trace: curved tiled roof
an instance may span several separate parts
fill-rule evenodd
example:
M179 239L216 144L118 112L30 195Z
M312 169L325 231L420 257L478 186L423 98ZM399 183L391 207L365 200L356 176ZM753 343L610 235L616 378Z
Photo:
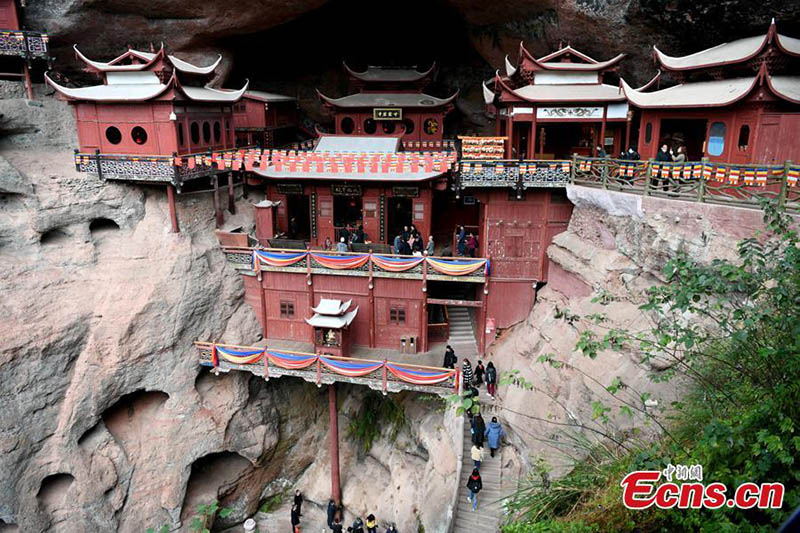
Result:
M129 71L137 71L144 70L154 63L159 56L166 56L171 64L177 71L189 74L198 74L205 75L213 73L220 63L223 55L219 55L216 61L210 65L203 67L198 66L183 60L173 55L168 55L164 54L163 44L158 53L147 52L131 49L119 56L108 62L103 62L91 60L81 52L75 44L73 48L78 58L95 70L102 72ZM124 64L119 63L130 56L146 62L138 64Z
M420 80L431 74L436 65L435 61L427 71L421 72L414 69L407 69L387 67L372 66L368 66L364 72L357 72L351 69L347 64L343 62L344 69L352 76L357 79L368 82L412 82Z
M634 105L641 108L666 108L679 107L683 108L702 107L718 107L732 104L745 97L755 86L758 80L758 76L752 77L728 79L682 84L652 92L643 92L632 88L622 79L621 84L626 98Z
M123 84L101 85L77 88L68 88L55 83L46 72L45 77L46 83L53 87L57 92L68 98L76 100L112 102L137 102L150 100L160 96L173 85L173 77L165 84L158 83L144 84Z
M357 93L339 98L330 98L317 91L318 95L324 102L337 107L353 108L364 107L378 107L382 106L412 108L412 107L431 108L443 106L451 103L456 99L459 93L457 90L452 96L443 99L422 93L395 93L371 92Z
M767 76L767 82L770 88L775 94L784 99L793 103L800 104L800 76Z
M213 73L222 60L222 55L219 53L217 60L213 63L205 67L200 67L180 59L173 55L169 55L168 58L176 70L189 74L200 74L205 75Z
M534 58L521 42L520 45L520 60L523 56L543 70L565 70L588 71L598 71L607 69L619 63L625 56L625 54L620 54L606 61L599 62L588 56L572 48L571 46L563 47L555 52L539 58ZM586 61L586 63L570 62L558 62L552 60L568 53L574 55Z
M240 100L247 90L249 83L249 79L242 88L238 90L217 89L208 87L190 87L177 84L180 91L191 100L205 102L219 102L232 103Z

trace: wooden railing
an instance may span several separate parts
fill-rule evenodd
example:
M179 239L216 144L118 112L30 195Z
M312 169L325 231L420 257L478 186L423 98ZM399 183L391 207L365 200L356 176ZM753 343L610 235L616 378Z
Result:
M320 274L369 277L370 278L400 278L439 281L455 281L485 283L490 271L490 259L486 258L423 256L413 256L393 254L338 252L307 248L306 250L255 247L223 247L222 250L230 264L240 271L248 271L255 274L261 271L290 272L302 273L307 275ZM270 265L255 261L254 251L274 253L288 256L305 255L290 264ZM320 260L321 255L328 257L347 259L364 259L363 263L355 266L332 265ZM386 257L407 262L401 271L383 264L380 259ZM475 271L460 274L441 271L462 268L470 269L475 266ZM466 262L474 262L471 266Z
M197 341L194 343L201 366L213 367L216 372L227 372L231 370L248 371L267 380L275 377L290 376L299 377L319 386L336 382L345 382L364 385L385 393L405 390L446 395L458 392L460 371L451 369L383 360L343 357L283 350L274 350L283 355L300 356L308 359L308 364L303 368L287 368L266 354L273 349L266 347L245 346ZM363 375L357 376L340 373L324 364L320 355L329 361L362 364L375 368ZM243 352L263 352L261 356L251 362L232 362L219 352L214 355L214 347ZM396 370L427 373L431 375L442 374L438 383L419 383L422 377L397 375L389 369L389 365Z
M521 192L528 188L564 187L569 184L600 188L641 195L753 208L759 208L762 200L773 200L791 212L800 212L800 165L787 161L782 164L742 164L714 163L704 159L698 162L679 163L650 161L632 161L608 158L591 158L575 156L570 160L553 161L495 160L461 160L454 184L456 191L472 187L506 187Z

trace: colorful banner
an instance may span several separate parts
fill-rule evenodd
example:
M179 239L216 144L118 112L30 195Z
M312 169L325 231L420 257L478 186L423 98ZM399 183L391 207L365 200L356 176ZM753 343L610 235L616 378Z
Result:
M413 384L424 385L430 385L443 382L454 376L456 372L455 370L446 370L440 371L406 367L395 363L386 362L386 366L389 371L400 380Z
M267 350L266 354L270 362L281 368L292 370L302 369L312 365L317 361L318 356L314 354L297 354Z
M342 256L330 255L326 254L310 253L310 256L318 263L324 267L338 270L342 270L359 268L367 263L369 259L369 254L352 255Z
M487 259L472 259L444 260L427 257L426 261L435 271L445 275L462 276L471 274L483 268L487 276L489 272L489 263Z
M220 346L216 346L216 350L219 356L230 363L244 365L254 363L260 360L265 350L238 351L225 348Z
M388 272L403 272L411 269L419 265L424 261L424 257L400 257L381 255L373 255L372 260L375 265Z
M333 359L320 355L319 358L320 362L328 368L338 374L353 377L357 377L364 376L382 368L384 363L379 361L378 362L360 361L356 360L352 361L346 361L337 359Z
M283 267L290 266L299 262L307 256L307 252L299 252L295 253L291 252L274 252L259 250L254 250L255 256L261 264L274 267Z

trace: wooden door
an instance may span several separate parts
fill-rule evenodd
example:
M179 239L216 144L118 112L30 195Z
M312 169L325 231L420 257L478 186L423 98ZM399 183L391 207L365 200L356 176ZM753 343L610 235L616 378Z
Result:
M753 160L754 162L772 164L778 163L778 155L780 141L781 119L781 115L773 114L765 114L761 118L758 130L757 148Z
M317 240L318 244L323 244L329 237L335 250L335 244L336 246L333 216L333 196L328 192L322 192L318 188L317 226Z

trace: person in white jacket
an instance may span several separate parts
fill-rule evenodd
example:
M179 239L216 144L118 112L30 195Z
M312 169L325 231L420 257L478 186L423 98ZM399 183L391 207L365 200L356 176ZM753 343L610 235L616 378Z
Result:
M473 460L475 469L480 469L481 464L484 458L484 451L483 447L475 444L472 445L471 452L471 456Z

